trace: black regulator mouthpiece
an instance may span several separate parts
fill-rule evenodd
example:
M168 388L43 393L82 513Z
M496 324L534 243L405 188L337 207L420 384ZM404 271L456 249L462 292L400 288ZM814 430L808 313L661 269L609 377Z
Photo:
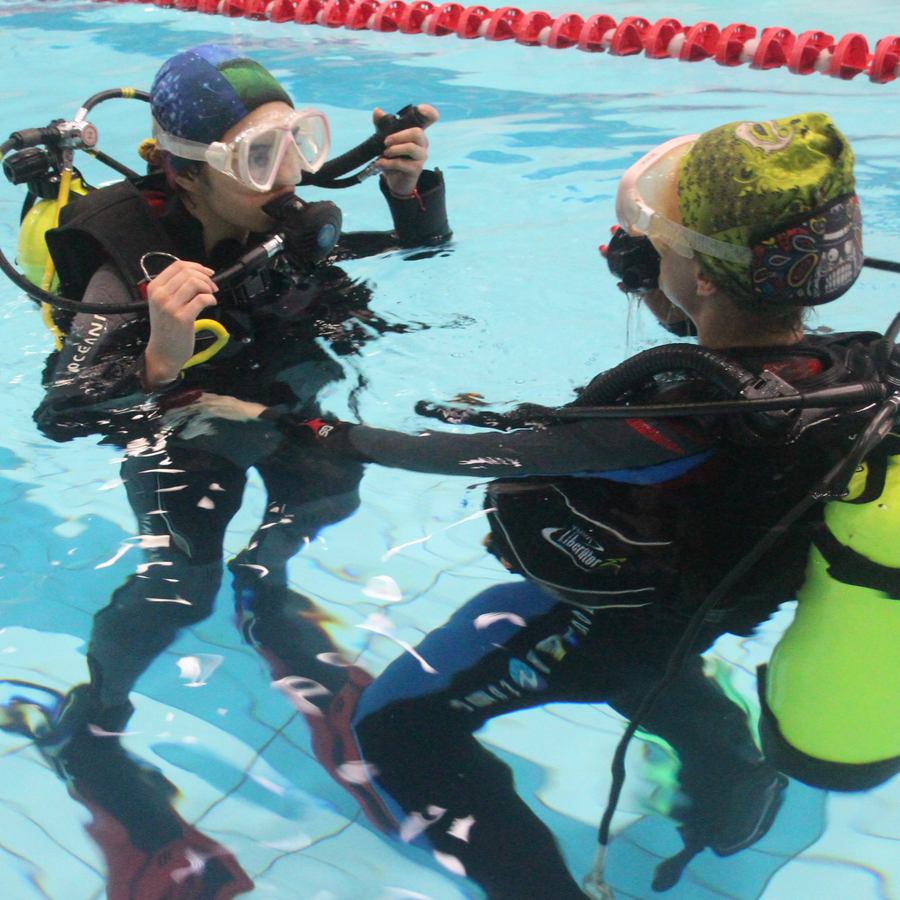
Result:
M262 207L263 211L277 222L277 229L283 238L283 251L288 261L295 265L300 265L322 261L330 254L341 234L342 216L339 206L330 201L305 202L293 194L284 194Z
M659 288L660 256L649 238L644 235L633 236L620 227L615 230L606 251L605 256L611 273L620 280L622 288L628 293L648 293Z
M241 256L232 266L216 273L212 279L217 285L241 292L237 305L251 304L260 292L266 290L267 279L260 281L255 277L266 268L273 257L281 255L294 267L302 269L326 259L337 242L341 232L342 216L339 208L330 201L308 203L292 194L285 194L263 206L263 211L277 222L274 233L266 240ZM168 256L168 254L147 254L146 256Z

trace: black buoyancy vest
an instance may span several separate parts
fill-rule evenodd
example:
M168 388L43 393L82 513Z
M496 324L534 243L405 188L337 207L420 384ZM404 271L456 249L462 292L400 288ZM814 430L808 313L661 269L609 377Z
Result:
M491 528L488 548L506 567L571 600L595 607L639 606L651 603L690 609L814 483L847 449L850 435L859 429L859 414L821 411L814 424L788 446L730 447L727 441L714 440L712 456L687 473L656 484L636 484L584 476L503 478L489 484L486 500ZM822 375L802 382L808 388L874 377L872 351L881 337L873 332L809 337L797 355L802 360L817 356L824 362ZM772 567L769 554L739 586L736 597L751 595L778 603L801 584L810 534L803 528L785 536L773 552L785 564Z
M136 181L126 180L91 192L75 199L64 207L60 216L60 226L46 232L46 241L60 278L60 294L71 299L81 300L91 278L102 264L111 260L122 274L135 302L143 301L137 285L145 278L140 263L145 253L156 251L177 255L174 243L145 197L144 191L164 186L161 176L149 176Z
M663 521L655 508L649 514L635 503L635 486L595 477L544 477L498 479L489 485L486 500L491 528L488 549L509 569L552 590L578 595L586 607L643 606L670 594L678 577L678 553L669 522Z

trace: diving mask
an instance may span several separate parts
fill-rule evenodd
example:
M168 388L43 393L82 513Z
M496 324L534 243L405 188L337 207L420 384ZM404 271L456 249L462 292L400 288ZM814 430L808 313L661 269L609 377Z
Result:
M691 259L696 251L716 258L749 265L751 259L751 249L715 239L688 228L673 220L673 215L677 215L678 178L681 161L701 135L689 135L667 141L646 154L626 171L620 180L616 201L616 215L621 227L634 236L641 235L660 240L681 256Z
M289 108L274 110L247 128L231 141L206 144L181 138L164 131L154 118L153 135L158 147L182 158L206 162L213 168L233 178L255 191L267 192L275 185L299 184L304 172L315 173L324 164L330 145L330 134L327 120L323 113L313 109L295 110Z

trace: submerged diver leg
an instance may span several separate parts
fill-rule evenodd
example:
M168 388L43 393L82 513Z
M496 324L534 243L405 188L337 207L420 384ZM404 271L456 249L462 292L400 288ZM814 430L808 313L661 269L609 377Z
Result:
M481 885L490 900L584 900L584 895L566 865L551 831L516 793L512 771L473 735L491 717L556 701L598 702L605 694L603 662L588 639L595 624L595 614L564 604L525 581L493 587L474 598L419 644L415 655L408 653L397 659L363 694L354 724L364 760L401 824L399 837L438 854L438 859Z
M360 501L357 486L361 472L355 463L349 490L322 495L329 485L307 486L297 473L281 465L269 464L259 467L269 493L265 516L247 548L228 563L233 576L238 623L245 640L261 654L268 664L274 681L293 676L312 679L330 693L308 698L314 703L327 707L330 694L336 694L348 681L347 665L341 662L337 647L322 626L328 617L309 598L291 589L288 584L287 563L325 527L345 519L357 509Z
M129 694L137 679L182 629L210 615L222 575L221 548L225 527L240 504L245 474L235 468L213 471L181 465L169 458L167 469L156 459L129 458L123 465L123 478L139 523L146 562L113 595L110 604L95 615L88 651L91 681L70 691L61 707L34 736L38 747L68 785L71 794L91 811L94 821L88 829L103 851L109 867L107 891L110 900L186 900L197 897L226 900L251 889L253 884L227 850L184 822L170 804L177 790L155 769L129 755L118 740L132 712Z
M185 822L170 804L178 791L159 771L128 754L116 737L82 731L68 742L63 753L55 759L68 781L70 793L91 812L93 821L86 828L104 854L108 868L107 897L111 900L131 900L138 897L148 900L186 900L200 896L216 900L227 900L252 889L253 884L229 851Z
M268 493L266 512L248 547L228 564L233 574L238 623L245 638L268 662L274 679L297 676L314 680L332 693L339 691L348 680L337 656L337 648L321 625L327 618L309 598L289 588L287 568L289 560L314 539L321 529L349 517L359 506L358 486L363 474L362 464L352 461L332 460L315 447L286 446L264 463L257 465ZM311 697L312 701L327 705L327 699Z
M377 794L361 775L360 756L349 724L362 691L373 680L365 671L342 658L338 648L322 625L328 618L309 598L288 587L287 562L326 526L347 518L359 505L358 483L363 472L360 465L319 460L315 452L288 449L271 462L258 466L270 495L264 519L249 545L228 565L233 573L237 620L244 638L268 662L274 683L304 716L309 726L313 753L329 774L357 800L368 819L378 830L391 831L396 825Z
M224 530L240 506L246 479L244 471L217 459L176 448L160 458L127 457L121 471L131 506L137 516L145 562L113 595L110 604L96 614L88 649L93 686L103 707L124 704L139 675L173 642L181 628L197 624L211 614L221 579Z
M140 676L175 639L182 628L197 624L211 614L222 576L222 562L215 562L204 565L186 565L182 560L157 560L148 563L146 574L133 575L113 593L110 604L96 614L88 649L88 655L94 689L103 708L118 707L127 702L129 693Z
M89 811L93 819L85 828L99 846L107 862L107 900L226 900L252 889L252 883L230 852L183 821L170 804L178 791L159 770L128 754L117 739L131 712L130 704L117 710L100 709L88 683L80 685L64 696L32 683L4 681L3 690L11 696L0 708L1 729L29 737L67 786L70 795ZM60 733L68 735L66 741L57 740Z
M704 674L702 656L696 652L689 657L679 673L641 723L641 729L664 739L677 753L680 763L678 778L682 799L671 814L682 823L679 830L686 846L680 854L660 864L653 883L656 890L665 890L673 886L692 857L708 846L719 856L729 856L752 845L769 831L782 804L787 779L764 759L754 740L745 710L728 698L716 682ZM656 623L649 621L632 633L644 650L619 657L616 692L609 699L610 705L627 718L633 716L664 670L672 644ZM711 644L716 634L709 634L703 646Z

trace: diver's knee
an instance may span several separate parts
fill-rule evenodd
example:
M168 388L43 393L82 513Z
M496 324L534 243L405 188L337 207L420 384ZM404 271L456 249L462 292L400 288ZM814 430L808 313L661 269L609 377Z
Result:
M126 582L114 591L110 604L95 615L95 623L120 620L137 630L140 622L161 619L175 621L179 627L200 622L211 614L222 577L222 563L217 562L199 566L173 566L157 572L152 569L130 576Z
M369 710L360 709L351 726L364 759L377 761L379 766L384 766L388 760L395 758L402 769L404 760L409 760L409 754L424 756L431 755L432 747L439 749L444 743L444 729L434 727L434 718L423 711L420 703L415 700L401 701ZM359 708L365 701L365 691Z

